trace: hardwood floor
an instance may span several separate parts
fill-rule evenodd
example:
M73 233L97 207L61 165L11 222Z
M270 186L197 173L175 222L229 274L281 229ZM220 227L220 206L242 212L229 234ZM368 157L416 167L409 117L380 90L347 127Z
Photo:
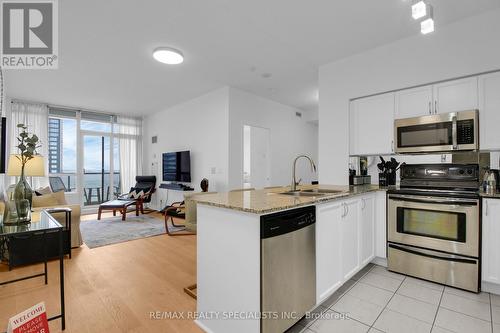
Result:
M202 332L191 319L150 319L150 312L165 311L187 312L196 310L196 301L183 292L183 288L196 282L196 236L170 237L166 235L156 236L93 249L89 249L84 245L78 249L73 249L73 259L65 259L66 325L66 333L132 332ZM17 313L41 301L45 301L49 316L59 311L59 261L49 262L49 284L45 286L42 277L0 287L0 331L6 330L8 318ZM0 281L8 280L35 272L43 271L43 265L34 265L13 269L10 273L3 263L0 267ZM50 323L50 332L61 332L60 319ZM89 219L96 219L95 215L82 217L82 223Z

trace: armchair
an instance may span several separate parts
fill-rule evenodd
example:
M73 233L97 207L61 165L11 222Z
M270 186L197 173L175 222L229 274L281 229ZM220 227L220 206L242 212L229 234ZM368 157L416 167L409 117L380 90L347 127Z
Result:
M150 203L152 198L152 194L156 192L156 176L136 176L136 183L134 187L130 188L130 191L118 197L119 200L135 200L142 214L144 214L154 212L154 210L146 208L146 213L144 209L144 204Z

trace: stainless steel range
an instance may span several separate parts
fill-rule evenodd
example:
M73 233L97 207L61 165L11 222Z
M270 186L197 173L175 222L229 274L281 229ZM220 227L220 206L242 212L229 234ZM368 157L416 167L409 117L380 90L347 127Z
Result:
M397 272L471 291L480 292L480 231L479 168L478 164L419 164L401 166L401 179L400 188L388 191L387 225L388 253L388 269Z

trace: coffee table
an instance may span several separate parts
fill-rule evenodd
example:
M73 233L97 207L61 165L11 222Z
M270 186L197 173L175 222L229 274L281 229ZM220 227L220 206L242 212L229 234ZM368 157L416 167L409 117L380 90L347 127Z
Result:
M102 211L113 211L113 216L116 216L116 212L119 211L122 215L122 221L125 221L127 211L129 206L135 205L135 208L136 216L139 216L139 209L141 208L137 201L133 200L113 200L100 204L98 211L98 220L102 219L101 218Z

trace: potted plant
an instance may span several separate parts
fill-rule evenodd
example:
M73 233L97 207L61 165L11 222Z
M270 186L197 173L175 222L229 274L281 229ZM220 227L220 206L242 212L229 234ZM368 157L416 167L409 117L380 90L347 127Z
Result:
M28 161L29 161L35 157L37 149L41 147L39 139L37 135L27 131L27 126L23 124L18 124L17 127L22 130L17 138L18 143L17 147L21 153L15 157L19 159L21 166L21 173L20 178L14 189L14 198L17 214L18 222L23 223L30 222L31 218L32 195L33 193L31 188L26 180L25 173L25 167Z

